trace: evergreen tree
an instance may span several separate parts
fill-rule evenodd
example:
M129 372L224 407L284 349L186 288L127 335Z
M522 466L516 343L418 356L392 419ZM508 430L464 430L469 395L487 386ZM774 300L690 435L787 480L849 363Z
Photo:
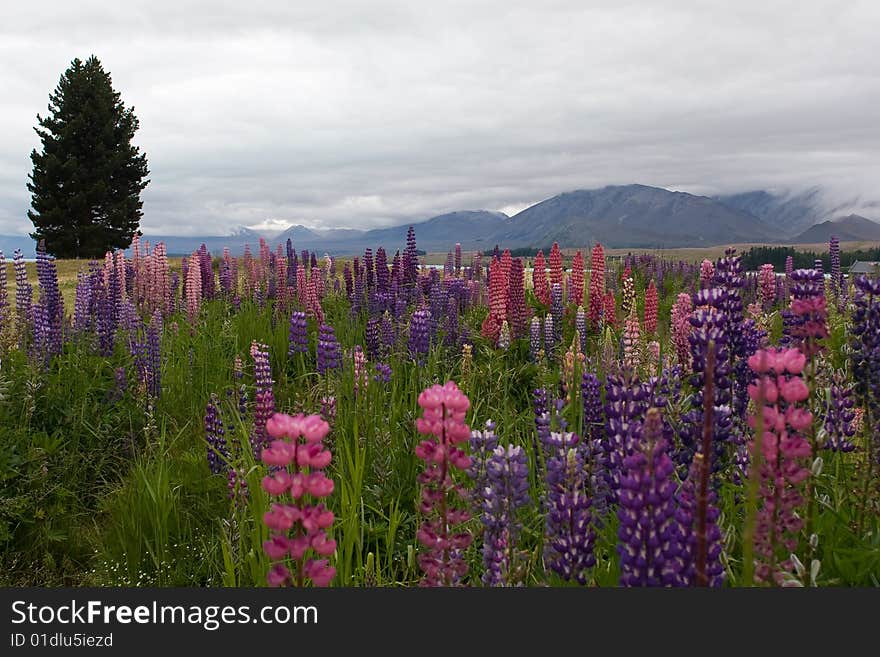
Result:
M35 240L45 239L46 250L57 257L92 258L100 257L108 250L128 247L138 229L142 205L139 194L149 183L146 156L131 142L139 124L132 108L125 107L98 59L94 55L84 62L76 58L61 77L58 85L50 96L49 117L37 119L40 127L34 128L42 142L42 152L32 151L33 170L29 177L28 189L32 195L32 210L27 213L35 228L31 236Z

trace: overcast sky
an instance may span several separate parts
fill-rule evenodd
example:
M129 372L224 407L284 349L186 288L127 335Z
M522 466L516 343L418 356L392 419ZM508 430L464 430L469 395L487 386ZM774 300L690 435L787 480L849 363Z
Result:
M275 2L42 0L39 4L3 1L0 11L0 233L23 233L33 228L26 217L30 199L26 186L37 113L45 115L49 94L72 59L96 54L142 125L135 140L148 157L151 183L145 191L142 230L149 234L224 234L240 225L301 224L365 228L400 223L458 209L517 210L562 191L634 182L705 194L762 188L795 190L820 184L838 198L877 198L880 173L880 66L877 55L880 2L862 1L698 0L674 1L500 0Z

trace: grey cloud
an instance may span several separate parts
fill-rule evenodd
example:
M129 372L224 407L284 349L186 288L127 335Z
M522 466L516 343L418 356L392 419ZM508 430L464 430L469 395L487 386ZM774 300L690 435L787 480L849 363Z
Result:
M517 208L569 189L634 182L712 194L759 188L793 190L822 185L831 206L871 207L880 168L880 140L875 117L880 95L873 28L880 14L874 2L554 2L449 2L439 3L327 1L306 7L279 2L48 2L38 14L25 4L0 9L0 85L8 92L0 108L0 233L27 231L29 150L38 144L32 125L70 59L96 53L128 105L134 105L142 126L136 139L149 158L152 182L144 194L144 231L204 234L274 219L316 226L383 226L453 210Z

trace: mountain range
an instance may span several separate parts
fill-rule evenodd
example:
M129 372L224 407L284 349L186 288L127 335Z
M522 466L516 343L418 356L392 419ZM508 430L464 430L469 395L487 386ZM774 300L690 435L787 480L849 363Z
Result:
M693 247L738 243L805 243L826 242L833 233L842 241L880 240L880 224L858 214L843 214L841 210L854 204L829 204L818 187L794 195L778 194L763 190L724 196L709 197L636 184L566 192L537 203L512 216L487 210L457 211L413 222L420 250L447 252L459 241L465 250L491 250L494 246L548 248L554 241L565 247L586 247L598 241L609 247L656 248ZM345 256L383 245L390 252L403 248L409 223L392 227L367 230L350 229L317 229L295 224L283 232L261 233L245 226L226 236L192 236L144 235L152 244L163 240L170 255L189 254L203 243L215 254L227 246L233 254L240 254L247 243L256 252L261 236L273 245L291 240L294 248ZM28 238L0 236L0 248L10 257L15 247L34 247ZM860 204L865 207L880 214L880 204Z

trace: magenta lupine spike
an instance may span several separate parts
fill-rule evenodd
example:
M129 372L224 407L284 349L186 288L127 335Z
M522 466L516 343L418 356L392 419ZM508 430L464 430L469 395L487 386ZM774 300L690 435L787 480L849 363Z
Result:
M418 482L422 488L419 509L423 519L416 537L425 549L418 556L419 565L423 572L422 586L453 586L459 584L467 573L468 567L463 555L473 538L461 525L471 517L467 509L468 495L464 488L454 482L453 475L454 470L467 470L471 465L471 459L459 445L469 440L471 434L464 417L471 403L452 380L441 386L436 384L421 393L417 401L424 413L416 421L417 432L428 437L416 446L415 455L426 463L425 470L418 476Z
M646 333L652 336L655 334L657 328L658 314L658 292L653 278L645 292L643 316L644 314L644 325Z
M690 322L690 317L693 307L692 300L690 295L682 292L678 296L671 312L671 322L672 338L679 364L689 369L691 360L689 337L693 328Z
M714 265L709 259L704 259L701 264L700 269L700 280L701 288L706 288L711 286L714 275Z
M324 313L320 301L319 281L321 280L320 273L316 270L312 270L309 275L308 283L306 287L306 291L305 304L308 315L313 317L319 325L324 322Z
M757 377L747 390L756 407L756 415L750 416L749 423L754 430L757 426L756 416L759 412L763 424L759 450L757 436L750 443L752 468L760 454L760 499L755 531L756 579L783 585L785 575L792 572L793 564L790 557L797 547L799 534L803 526L804 484L810 473L811 446L803 434L810 429L813 418L805 403L809 396L809 390L802 376L807 358L798 349L764 349L749 357L748 364Z
M255 341L251 345L250 352L254 362L255 399L254 432L251 439L251 445L255 458L259 458L262 450L267 442L266 423L275 411L275 401L273 389L273 382L268 347Z
M322 443L330 429L329 425L317 415L290 415L275 413L266 422L265 430L272 442L262 453L261 460L271 468L270 473L262 479L262 488L275 499L262 521L271 530L270 538L262 546L273 563L267 575L268 584L273 587L291 585L302 587L308 580L316 587L328 586L337 572L326 558L336 551L336 542L327 533L334 521L334 514L321 501L333 492L334 482L323 473L331 462L332 454Z
M512 260L508 280L507 317L512 337L516 339L526 336L528 328L529 316L525 298L525 273L522 259L517 258Z
M202 289L200 258L197 251L190 256L188 264L186 282L186 290L187 312L190 324L194 326L198 317L201 305Z
M776 277L772 264L763 264L760 269L758 276L759 280L759 287L758 289L760 302L763 309L767 310L771 309L776 299Z

